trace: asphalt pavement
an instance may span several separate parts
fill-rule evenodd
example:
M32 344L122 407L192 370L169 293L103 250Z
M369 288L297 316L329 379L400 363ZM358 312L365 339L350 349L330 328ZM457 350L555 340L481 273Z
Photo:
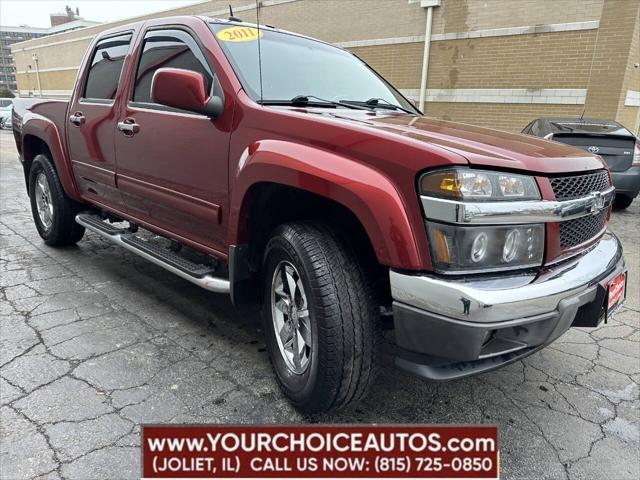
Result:
M90 233L75 247L56 249L45 246L36 232L11 131L1 131L0 136L0 412L0 479L41 479L140 478L140 423L364 423L495 424L499 426L502 479L640 479L640 277L640 199L626 211L614 213L611 228L622 240L629 269L627 304L613 320L597 329L572 329L549 347L517 363L483 376L441 384L429 383L398 370L393 365L392 332L387 335L383 371L367 400L333 416L305 417L292 409L279 391L268 360L259 321L236 313L227 297L207 292Z

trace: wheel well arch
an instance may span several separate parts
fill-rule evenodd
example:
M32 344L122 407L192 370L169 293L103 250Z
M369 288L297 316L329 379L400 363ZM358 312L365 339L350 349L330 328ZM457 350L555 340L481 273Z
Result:
M51 161L54 168L56 168L56 166L52 156L51 150L46 142L36 135L28 134L23 137L21 153L23 161L23 166L25 178L25 182L28 192L29 186L29 177L32 164L35 157L40 154L46 155Z
M251 186L243 199L240 217L243 221L239 228L244 230L244 238L248 239L240 258L232 259L230 269L235 280L251 278L255 279L254 286L260 291L254 291L251 297L254 301L259 299L261 289L260 276L264 250L272 232L278 226L284 223L303 220L320 222L328 225L340 232L344 241L354 246L353 250L358 257L353 260L360 262L375 285L374 291L381 304L390 303L390 291L387 268L379 263L374 248L364 227L358 218L350 209L335 201L324 196L291 186L272 182L260 182ZM239 298L232 293L232 299L236 305L245 303ZM252 287L245 283L241 288L245 290ZM244 275L233 275L239 270L244 271Z

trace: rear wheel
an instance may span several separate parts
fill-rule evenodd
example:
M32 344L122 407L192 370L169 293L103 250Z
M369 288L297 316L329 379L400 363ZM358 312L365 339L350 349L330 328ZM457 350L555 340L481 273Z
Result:
M631 204L633 200L633 198L629 196L619 194L615 196L614 204L614 208L617 209L624 209L628 208Z
M294 406L307 413L317 413L339 409L363 397L376 375L380 359L381 333L379 313L372 298L370 284L353 251L339 239L335 231L328 227L304 222L281 225L276 229L267 245L264 257L264 287L263 318L267 344L278 381L283 391Z
M81 207L66 195L56 171L51 162L45 155L38 155L34 158L29 175L29 191L32 213L38 232L46 244L52 246L61 246L74 244L82 238L85 231L84 227L75 222L75 215Z

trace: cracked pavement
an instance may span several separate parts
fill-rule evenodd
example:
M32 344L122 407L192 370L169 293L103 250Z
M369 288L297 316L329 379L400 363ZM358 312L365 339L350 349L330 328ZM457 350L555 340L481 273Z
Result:
M203 290L88 232L77 247L54 249L43 245L33 223L11 131L0 131L0 479L39 479L140 478L139 424L144 423L286 423L294 422L367 423L497 424L499 428L502 478L533 479L636 479L640 477L640 278L640 200L626 211L614 213L611 229L622 238L629 271L627 305L611 322L596 329L572 329L551 346L506 368L477 377L443 384L431 384L393 368L391 333L386 343L383 371L370 396L358 405L332 416L304 417L292 409L280 393L270 367L258 321L236 313L227 298Z

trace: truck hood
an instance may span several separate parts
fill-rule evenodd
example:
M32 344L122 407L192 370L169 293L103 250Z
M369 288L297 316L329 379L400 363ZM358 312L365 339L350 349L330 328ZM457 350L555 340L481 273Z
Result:
M562 144L531 136L430 118L391 113L371 112L359 110L342 110L329 112L325 109L312 112L333 117L338 121L355 122L361 125L365 124L370 128L391 133L420 142L438 146L462 156L473 166L521 170L534 173L547 174L593 170L606 168L601 158L584 151Z

